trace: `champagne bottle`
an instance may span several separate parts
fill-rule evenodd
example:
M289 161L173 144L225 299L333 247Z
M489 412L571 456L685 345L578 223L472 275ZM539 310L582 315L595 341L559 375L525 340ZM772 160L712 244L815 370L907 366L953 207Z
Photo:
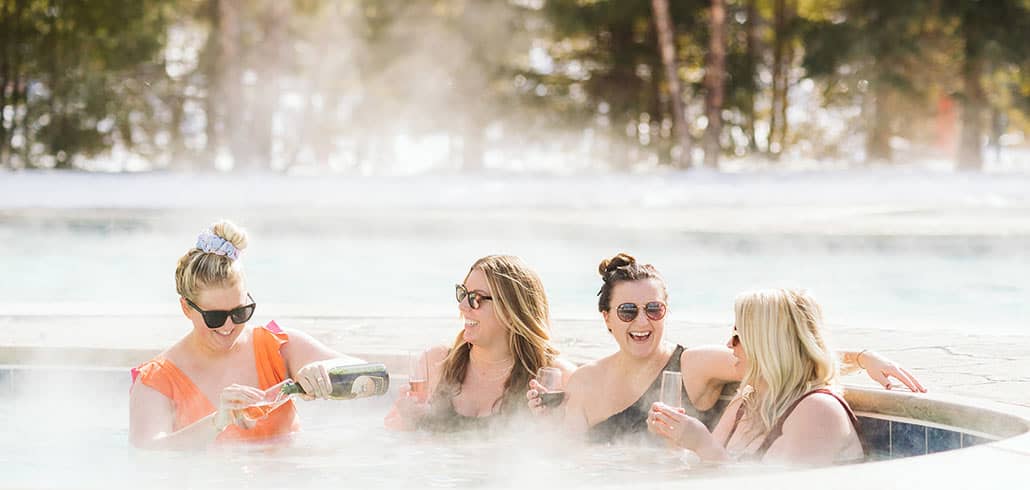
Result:
M332 367L328 369L331 381L332 389L329 399L346 400L357 398L382 395L388 392L389 386L389 375L383 363L369 363L367 364L345 365ZM304 390L300 384L292 380L287 380L280 389L284 395L296 394L305 394Z

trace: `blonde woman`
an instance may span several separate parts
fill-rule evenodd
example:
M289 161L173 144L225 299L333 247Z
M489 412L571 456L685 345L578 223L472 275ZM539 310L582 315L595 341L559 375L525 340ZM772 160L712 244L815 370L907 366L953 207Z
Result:
M636 438L647 434L647 419L652 403L658 401L662 371L678 371L682 372L684 412L710 426L715 424L725 403L721 397L725 384L741 381L741 375L732 351L720 346L704 346L688 348L664 342L664 321L668 313L668 295L664 279L653 265L640 263L631 255L620 253L613 257L602 260L598 270L602 280L598 301L598 307L607 329L620 348L615 353L584 365L574 372L565 388L565 404L555 412L569 431L585 434L590 441L606 443L629 437ZM888 387L887 376L898 378L914 391L925 391L907 371L873 352L842 352L845 362L866 369L869 375ZM530 409L537 414L551 412L542 406L540 394L545 390L534 380L526 394Z
M567 378L574 366L558 357L558 352L550 343L550 324L548 303L540 277L517 256L492 255L476 260L461 284L455 285L456 297L463 328L451 347L441 346L429 349L425 355L428 366L428 400L422 401L406 386L386 420L387 427L398 430L421 428L438 431L447 431L479 428L510 415L522 407L529 381L543 367L551 366L559 368Z
M654 404L648 423L651 431L682 447L693 450L706 461L723 461L744 458L792 464L819 465L860 460L864 457L855 415L842 397L834 355L824 340L821 308L804 290L774 289L740 295L735 304L735 328L728 344L737 360L737 369L743 373L740 393L728 407L712 433L698 420L660 403Z
M277 406L260 409L252 406L264 401L265 391L288 377L297 381L311 397L325 398L331 391L329 375L323 361L342 356L300 331L283 331L273 321L262 327L248 324L258 305L247 287L241 256L247 245L247 234L231 222L221 221L201 233L195 245L179 259L174 275L181 311L192 327L183 338L153 359L132 370L129 435L130 442L136 447L166 449L200 447L215 441L242 441L265 440L286 436L298 428L296 413L292 400Z

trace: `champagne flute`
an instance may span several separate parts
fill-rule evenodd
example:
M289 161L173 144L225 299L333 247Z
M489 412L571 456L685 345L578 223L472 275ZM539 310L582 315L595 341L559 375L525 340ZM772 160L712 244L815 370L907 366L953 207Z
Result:
M539 370L537 380L546 391L542 392L540 396L542 406L547 407L552 407L559 406L564 400L564 393L562 383L562 373L559 369L552 367L544 367Z
M410 351L408 356L409 370L409 382L411 393L419 402L425 402L428 398L428 359L425 351Z
M663 371L662 376L662 381L660 398L660 402L672 408L677 409L683 408L682 397L683 385L681 372L675 371Z

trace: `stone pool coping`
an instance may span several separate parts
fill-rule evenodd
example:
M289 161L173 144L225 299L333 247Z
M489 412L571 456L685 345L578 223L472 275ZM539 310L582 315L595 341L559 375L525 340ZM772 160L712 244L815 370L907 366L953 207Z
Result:
M894 329L831 325L832 345L856 349L867 348L883 353L912 372L934 393L948 393L1030 407L1030 335L981 334L975 331L923 330L903 331ZM188 329L181 316L158 311L135 314L76 313L71 311L30 314L0 311L0 364L64 364L121 367L137 365L176 342ZM453 342L454 335L460 328L453 317L435 316L305 316L286 308L270 308L258 320L273 318L283 327L300 329L339 351L379 356ZM596 319L554 318L554 341L564 356L577 363L595 359L614 351L615 345ZM666 324L666 338L684 345L725 344L727 335L726 324L668 320ZM844 376L844 382L858 386L877 387L875 383L862 373ZM420 328L408 328L415 322Z

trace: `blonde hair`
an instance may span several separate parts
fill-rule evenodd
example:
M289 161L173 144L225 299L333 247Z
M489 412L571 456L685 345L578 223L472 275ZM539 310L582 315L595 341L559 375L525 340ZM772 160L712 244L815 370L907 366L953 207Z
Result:
M735 311L736 329L749 365L741 383L746 413L750 420L761 422L752 426L761 434L767 434L792 403L805 393L819 387L835 387L838 379L837 361L826 343L821 329L823 321L821 309L817 303L806 291L791 289L771 289L742 294L736 298Z
M540 368L550 366L559 353L550 343L549 332L550 323L548 303L542 282L537 274L517 256L491 255L477 260L469 270L483 270L491 290L493 309L496 318L508 328L508 345L516 361L504 385L504 393L495 403L500 403L502 411L512 406L524 406L524 397L530 379L535 376ZM471 347L460 332L443 365L443 375L436 396L453 396L459 393L468 368Z
M175 273L176 291L181 296L196 301L197 295L203 290L213 287L231 287L243 281L244 277L243 269L240 261L221 254L206 252L194 246L182 256L178 261ZM213 224L209 230L212 234L230 243L237 251L242 252L248 244L246 232L228 220L222 220Z

